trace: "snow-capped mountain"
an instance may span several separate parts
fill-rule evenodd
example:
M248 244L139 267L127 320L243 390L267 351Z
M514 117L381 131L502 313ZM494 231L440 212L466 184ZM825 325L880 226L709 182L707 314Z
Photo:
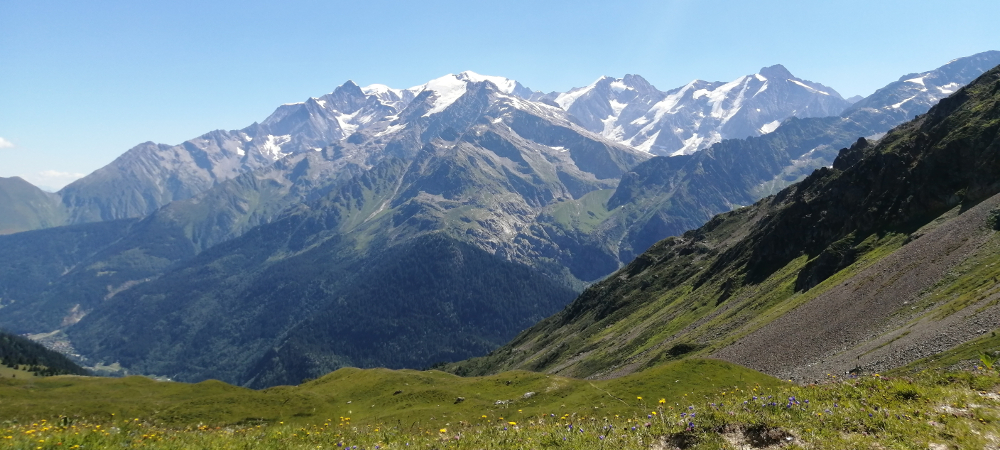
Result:
M850 115L860 117L864 117L868 120L891 124L900 123L912 119L914 115L922 114L942 99L950 95L979 76L985 71L1000 64L1000 51L988 51L966 57L958 58L939 68L929 71L904 75L897 81L889 84L869 96L854 104L844 112L844 116Z
M350 80L330 93L301 102L280 105L267 119L240 130L216 130L177 145L170 145L147 142L134 147L108 165L67 186L59 192L63 202L70 212L70 224L144 216L173 201L192 197L224 181L271 164L288 155L318 150L375 124L398 119L398 115L417 97L434 103L424 114L431 115L441 111L464 94L468 84L491 81L502 93L528 95L532 92L513 80L465 72L455 75L448 75L408 89L393 89L383 85L360 87Z
M409 146L369 147L350 161L362 170L373 165L380 152L416 151L420 144L448 128L459 129L470 113L449 107L467 96L470 89L489 83L508 106L531 110L559 123L572 123L607 140L655 155L691 154L721 140L768 134L789 117L807 118L838 115L846 108L853 120L881 124L886 130L922 111L1000 60L1000 52L988 52L957 60L934 71L909 75L852 105L831 88L795 77L779 64L726 83L697 80L664 93L636 74L620 78L602 77L589 86L562 93L537 93L508 78L466 72L450 74L404 90L376 84L361 87L350 80L326 95L279 106L268 118L240 130L216 130L177 145L142 143L106 166L64 188L59 194L71 223L76 223L144 216L175 200L190 198L224 181L267 166L288 155L315 151L367 130L376 130L366 135L388 142L395 133L419 128L422 133L407 141ZM474 112L481 108L470 104Z
M627 75L621 79L602 77L589 86L558 94L548 94L549 98L579 119L586 128L605 137L656 155L673 155L690 154L725 139L755 136L771 132L784 120L793 116L801 118L837 115L851 104L832 88L795 77L779 64L761 69L759 73L744 76L727 83L695 80L682 87L662 92L637 75Z
M508 78L482 75L470 71L447 75L404 90L377 84L361 87L351 80L326 95L279 106L268 118L240 130L214 131L175 146L148 142L135 147L105 167L65 187L59 194L74 223L144 216L175 200L189 198L226 180L269 165L288 155L317 150L373 127L385 141L393 133L424 121L423 132L414 142L422 142L446 128L458 128L451 121L463 121L462 112L443 113L475 87L489 83L511 106L530 110L559 122L581 124L583 129L610 140L655 155L689 154L724 138L753 136L772 131L784 118L835 115L848 104L831 88L795 78L779 65L728 83L697 82L663 93L635 74L619 80L605 77L585 88L546 95L533 91ZM369 167L372 163L354 159L354 163Z

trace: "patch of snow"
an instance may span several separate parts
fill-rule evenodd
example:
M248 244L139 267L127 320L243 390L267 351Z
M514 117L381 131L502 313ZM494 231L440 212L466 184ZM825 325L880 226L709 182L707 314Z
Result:
M399 89L394 89L382 84L373 84L362 88L361 89L366 96L375 95L379 100L390 98L392 98L389 93L401 98L403 90Z
M610 101L610 105L613 111L613 113L615 117L619 116L621 112L627 105L628 104L622 103L621 103L613 99L611 100Z
M768 88L769 84L768 82L765 82L762 86L754 95L754 97L764 92Z
M493 118L492 123L496 124L504 122L502 117L498 117L494 119Z
M611 83L610 84L610 88L616 92L620 93L621 92L626 90L633 89L632 88L628 86L621 80L616 80Z
M282 152L282 146L291 140L291 135L282 135L280 136L268 135L265 143L261 147L262 152L273 160L277 161L288 154Z
M726 123L730 119L740 110L748 84L749 77L743 76L738 79L720 86L714 90L702 89L694 92L693 98L707 97L708 101L712 108L710 116L722 119L722 123ZM725 101L728 97L730 92L742 84L742 89L734 99L731 107L727 109L724 106Z
M652 147L656 140L661 130L657 130L654 134L641 144L633 147L636 149L648 153L650 152Z
M360 110L350 114L337 114L336 118L343 132L343 137L349 136L355 132L358 128L358 125L351 122L360 111Z
M903 104L915 98L917 96L915 95L893 105L892 104L892 108L896 109L900 108Z
M405 124L398 124L396 125L392 125L374 135L376 137L399 131L407 127Z
M760 127L760 132L763 134L767 134L772 132L781 124L780 120L775 120L771 122L764 125Z
M373 84L368 86L361 88L362 92L367 96L373 96L382 104L401 110L405 107L407 102L412 99L412 96L408 98L404 95L404 90L400 89L394 89L382 84ZM407 93L413 94L411 91Z
M958 83L953 82L945 85L939 86L937 88L940 92L944 94L949 95L953 93L959 89L962 85Z
M682 148L672 153L670 156L674 156L692 154L700 149L705 148L713 144L721 141L721 134L717 131L709 131L709 136L700 136L696 133L689 138L683 141L684 144Z
M830 95L829 93L822 91L819 90L809 86L799 81L793 79L789 79L787 80L798 85L812 92L818 93L824 95Z
M764 82L768 81L766 80L768 79L760 74L754 74L755 78L760 81Z
M632 121L631 124L636 125L643 125L649 122L649 120L646 116L642 116Z
M694 86L697 80L691 82L676 92L667 96L662 100L651 107L649 111L653 113L654 115L652 122L659 122L663 115L670 113L676 112L675 109L683 98Z
M559 94L556 98L555 101L562 109L567 110L582 96L594 89L594 88L600 79L585 87L572 89L568 92Z
M568 150L564 147L560 146L550 146L551 149L561 152L564 152Z
M865 137L865 139L872 143L876 143L884 137L887 133L883 132L882 133L878 133L868 136Z
M246 153L244 149L243 148L238 146L236 149L237 151L238 156L245 156Z
M423 86L423 90L428 90L433 92L435 97L432 108L422 116L426 117L442 111L459 99L467 90L468 83L455 75L450 74L445 76L432 80Z
M924 81L924 77L917 77L919 78L907 79L909 80L904 80L904 82L908 82L918 84L922 86L925 86Z
M688 154L692 153L698 149L700 145L705 139L704 137L700 137L697 133L693 133L691 137L683 141L683 147L670 155L672 156L676 156Z
M506 94L512 94L516 86L516 81L504 77L483 75L470 71L464 71L457 76L458 79L463 79L472 82L476 82L489 81L498 87L500 91Z
M616 115L609 115L608 117L602 120L604 127L600 134L613 140L619 141L623 138L624 132L622 127L616 125L617 119Z
M297 102L293 103L285 103L281 105L283 106L288 106L301 105L305 103L303 102Z
M244 138L248 143L254 139L250 136L248 135L245 135Z
M320 107L325 108L326 104L326 101L324 100L315 99L316 101L320 106Z

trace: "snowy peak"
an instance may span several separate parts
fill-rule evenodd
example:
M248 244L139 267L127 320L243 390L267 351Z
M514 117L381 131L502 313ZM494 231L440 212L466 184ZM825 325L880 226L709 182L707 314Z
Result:
M945 65L931 71L903 75L899 80L880 89L870 96L852 105L843 115L862 113L867 114L883 114L897 122L911 119L913 115L923 113L943 98L948 96L986 71L1000 64L1000 51L989 51L967 57L955 59Z
M506 94L513 94L518 84L516 81L507 78L495 76L489 76L481 75L471 71L465 71L455 76L457 79L469 82L479 82L488 81L492 83L502 92Z
M743 76L729 82L709 82L697 79L684 86L665 92L659 91L639 75L627 75L623 78L603 77L588 86L552 96L555 103L577 118L584 127L605 137L647 152L659 155L689 154L727 138L742 138L769 133L790 116L809 117L836 115L849 105L836 91L823 85L796 78L782 65L761 68L760 73Z
M398 111L404 109L415 96L415 93L409 90L398 89L394 89L382 84L374 84L361 88L362 92L367 96L376 100L381 103Z
M471 84L487 82L493 85L498 92L508 95L513 95L526 99L532 96L533 92L516 81L504 77L483 75L470 71L465 71L458 74L449 74L430 81L423 85L413 87L407 90L417 96L429 91L432 98L429 109L422 115L426 117L441 112L447 108L465 94Z
M421 94L425 92L432 92L432 102L429 109L423 115L426 117L442 111L461 97L466 91L469 83L467 79L463 79L456 75L451 74L432 80L422 86L420 90ZM417 88L411 88L412 91Z
M334 110L345 113L353 113L365 105L367 97L360 87L352 81L350 79L342 85L336 88L333 92L316 99L325 108L329 103L329 107Z

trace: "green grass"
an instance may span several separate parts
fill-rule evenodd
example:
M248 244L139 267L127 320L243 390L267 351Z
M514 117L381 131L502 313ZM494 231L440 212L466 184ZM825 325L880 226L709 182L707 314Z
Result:
M315 423L331 417L348 417L365 421L390 421L432 427L459 420L470 421L487 412L498 417L519 418L533 415L585 411L619 414L633 410L638 405L634 397L681 398L688 396L702 396L728 386L781 386L783 382L752 370L720 361L692 359L664 365L631 376L605 381L589 381L523 371L505 372L494 376L465 378L438 371L427 371L345 368L298 386L282 386L256 391L213 381L192 384L155 381L140 377L117 378L55 377L30 380L4 379L0 382L0 417L29 421L65 416L93 421L108 420L112 414L164 425L199 423L222 425L253 422Z
M604 189L590 192L579 199L562 202L551 207L551 212L554 222L566 230L576 230L586 233L591 232L606 219L610 216L613 211L607 211L607 203L615 189Z
M36 378L36 375L26 369L30 366L25 365L20 366L16 369L4 365L0 365L0 378L10 378L25 379Z
M879 376L831 380L821 385L798 386L759 376L763 385L741 377L751 377L753 372L714 360L689 361L660 366L635 376L601 382L569 379L516 371L491 377L461 379L437 372L344 369L302 386L250 391L213 382L187 385L136 379L94 380L66 377L48 380L68 388L73 384L90 386L90 395L105 395L137 405L155 398L168 402L153 406L198 410L202 402L217 411L227 407L219 399L239 399L240 407L262 411L286 408L284 413L318 411L307 416L293 414L262 421L218 422L194 415L168 423L153 415L110 413L86 418L63 414L47 418L6 420L0 424L0 445L9 448L155 448L290 449L343 448L366 449L452 448L457 449L525 449L548 448L608 449L690 448L697 449L745 448L781 445L785 448L927 448L937 443L954 448L989 448L997 445L1000 426L1000 376L995 372L922 372L906 377L891 378ZM482 399L526 389L554 388L502 408L481 403ZM11 390L29 390L25 384L3 384L1 405L7 405ZM339 404L354 411L351 415L340 414L323 403ZM458 390L470 393L462 403L447 402ZM54 401L49 394L35 397L35 407ZM413 413L407 417L391 415L392 411ZM77 405L94 400L76 396ZM397 395L383 393L389 389L403 390ZM261 403L246 404L253 399L269 399Z
M951 270L945 276L931 291L926 297L927 301L937 303L944 300L942 304L934 309L933 315L939 320L996 294L1000 286L997 281L1000 276L1000 234L994 234L974 255Z

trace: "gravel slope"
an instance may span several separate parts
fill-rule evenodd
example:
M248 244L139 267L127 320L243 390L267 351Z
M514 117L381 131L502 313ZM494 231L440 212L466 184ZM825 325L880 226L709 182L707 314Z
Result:
M958 265L979 251L994 251L983 247L995 232L987 226L987 213L1000 204L999 194L932 229L851 278L734 343L716 352L712 356L756 369L781 378L807 382L832 374L842 374L858 367L866 371L884 371L954 347L1000 326L1000 305L988 306L1000 293L989 296L955 314L939 319L929 312L939 305L913 306L923 299L926 292Z

